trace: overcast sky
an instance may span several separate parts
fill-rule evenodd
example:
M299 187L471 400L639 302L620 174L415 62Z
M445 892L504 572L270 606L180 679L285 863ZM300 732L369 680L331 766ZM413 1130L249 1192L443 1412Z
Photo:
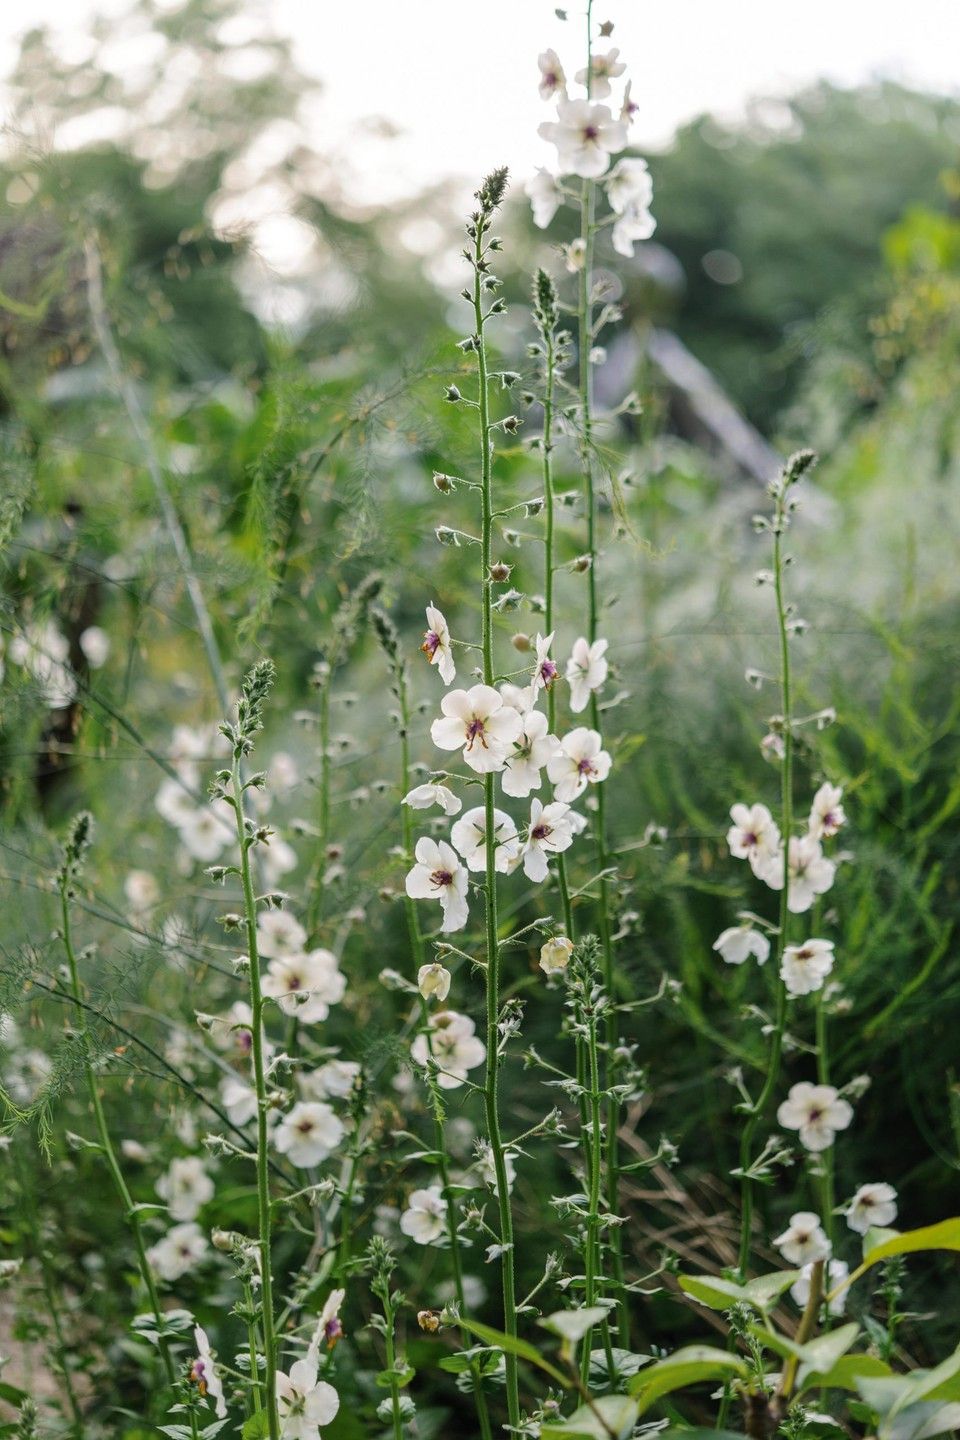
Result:
M570 3L568 23L558 22L551 0L483 0L479 7L441 0L265 0L274 28L293 37L301 66L324 81L327 98L316 114L317 141L349 141L355 194L362 200L388 200L452 173L472 177L502 162L521 178L547 159L548 151L535 132L549 111L537 95L536 56L547 45L556 46L571 73L582 61L581 7ZM633 137L639 147L663 144L677 124L704 109L735 115L751 95L783 93L820 75L851 84L882 74L956 94L960 85L960 0L725 0L612 0L595 6L595 17L616 22L612 40L627 63L639 109ZM72 29L90 12L122 13L125 0L31 0L28 8L10 4L0 7L0 67L6 68L26 9L30 22ZM379 115L402 133L390 142L358 123ZM476 15L483 16L482 34L475 27Z

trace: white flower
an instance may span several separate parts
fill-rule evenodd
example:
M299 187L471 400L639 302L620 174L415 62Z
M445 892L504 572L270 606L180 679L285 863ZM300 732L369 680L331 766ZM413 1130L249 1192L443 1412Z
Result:
M624 122L613 117L608 107L585 100L572 100L560 98L557 109L558 121L541 123L538 134L557 147L560 173L573 173L585 178L597 178L607 170L611 153L623 149L627 142L627 128Z
M574 950L574 944L570 939L564 936L557 936L547 940L541 947L539 966L546 974L550 975L563 972L568 966Z
M345 1296L345 1290L341 1288L332 1290L321 1311L308 1353L318 1354L322 1344L326 1345L328 1351L332 1350L344 1333L339 1313Z
M525 192L531 202L534 224L539 228L544 229L548 227L562 202L562 193L554 176L546 168L538 167L536 173L525 185Z
M307 1024L317 1023L326 1019L331 1005L339 1003L346 991L346 981L339 969L339 961L331 951L321 948L308 952L280 955L271 961L267 972L262 979L263 994L277 1000L280 1009Z
M486 1047L475 1033L475 1024L471 1018L449 1009L431 1016L429 1037L423 1033L417 1035L411 1047L411 1056L415 1063L426 1069L432 1056L438 1067L437 1082L440 1087L446 1089L458 1088L467 1077L467 1072L483 1064L486 1057Z
M542 99L549 100L558 92L565 92L566 79L563 68L557 53L551 47L538 56L538 63L540 74L539 93Z
M194 1221L173 1226L163 1238L147 1251L147 1259L152 1269L165 1281L176 1281L193 1269L204 1258L208 1248L208 1241Z
M247 1124L256 1117L258 1105L256 1091L252 1086L235 1076L224 1078L220 1085L220 1097L224 1110L233 1124L241 1127Z
M436 804L448 816L457 815L462 808L462 802L445 783L425 783L414 787L404 795L401 802L417 810L427 809Z
M605 780L611 769L611 757L602 748L601 736L597 731L579 726L567 734L559 743L558 748L547 763L547 774L555 789L555 799L570 804L583 793L588 783L595 784Z
M261 852L261 860L267 883L272 886L278 883L281 878L295 869L298 863L297 853L280 835L273 833Z
M418 971L417 984L419 992L424 999L429 999L434 996L441 1002L445 1001L449 993L451 981L451 972L438 962L434 962L420 967Z
M789 1227L773 1242L789 1263L799 1266L818 1260L826 1259L830 1252L830 1243L821 1225L819 1216L812 1212L797 1212L791 1216Z
M417 1243L423 1245L433 1244L444 1234L447 1204L442 1197L441 1187L437 1185L413 1191L408 1198L407 1208L400 1217L400 1230Z
M760 878L766 878L766 869L769 863L777 857L780 847L780 832L768 808L761 804L747 805L740 803L731 807L730 814L733 824L726 835L731 854L736 858L747 858L754 872Z
M831 889L836 873L836 864L824 856L819 841L809 835L791 837L789 843L789 860L788 909L793 913L803 913L810 909L817 896ZM770 888L778 891L783 889L783 853L781 848L780 852L769 861L762 873L757 872Z
M545 637L538 633L535 638L535 649L536 657L533 669L532 689L535 697L541 689L549 689L556 680L559 674L559 668L549 655L550 648L554 638L554 631Z
M523 687L517 686L506 681L500 687L500 694L505 705L515 710L521 715L525 715L536 706L537 694L534 684Z
M486 816L485 807L477 806L466 812L451 828L451 842L466 862L469 871L484 871L486 863ZM500 810L494 809L495 869L501 873L510 873L520 855L520 845L516 825L510 816Z
M449 630L445 617L439 609L431 605L426 607L426 612L428 629L425 633L421 649L428 659L431 665L436 665L443 681L447 685L451 684L457 674L452 650Z
M611 92L610 80L617 78L625 72L626 67L624 63L618 61L619 49L614 48L605 54L596 54L591 57L589 71L586 67L575 74L577 83L586 86L589 80L589 90L592 99L603 99L609 96Z
M825 782L817 791L814 797L808 823L809 834L815 839L830 838L836 835L847 819L841 802L843 793L842 788Z
M154 875L150 872L142 870L131 870L124 879L124 893L135 914L139 916L159 902L160 896L160 887Z
M502 775L501 783L504 794L523 799L541 786L540 772L557 750L559 742L556 736L548 733L548 719L542 712L530 709L521 715L521 730Z
M481 1140L478 1144L478 1157L475 1168L481 1181L497 1195L498 1189L495 1163L492 1149L488 1142ZM511 1191L516 1177L514 1155L509 1151L505 1151L504 1158L508 1192Z
M537 883L545 881L548 871L547 856L565 851L573 844L574 830L569 818L571 809L568 804L557 801L545 806L535 797L531 803L531 810L527 833L523 848L523 869L528 879Z
M344 1126L334 1111L328 1104L318 1101L302 1101L295 1104L280 1122L275 1134L276 1149L288 1157L290 1163L299 1168L311 1168L319 1164L333 1152L345 1133Z
M778 1123L785 1128L798 1131L801 1143L806 1149L816 1152L826 1150L833 1144L836 1132L848 1128L853 1117L853 1111L848 1101L840 1097L834 1087L801 1082L792 1086L787 1099L779 1106L777 1114Z
M227 1412L222 1383L216 1369L206 1332L198 1324L194 1331L197 1354L192 1363L189 1374L190 1381L197 1385L201 1397L209 1396L215 1403L215 1415L220 1419L227 1417Z
M834 960L834 942L809 938L803 945L787 945L784 950L780 970L780 974L791 998L821 990L825 978L832 972Z
M568 273L575 274L584 269L586 261L586 241L579 237L569 243L562 246L565 262L565 267Z
M633 257L635 242L649 239L655 233L656 221L649 211L632 211L616 219L612 228L611 239L614 250L619 254L628 258Z
M321 1100L330 1098L345 1099L352 1094L361 1073L360 1063L336 1059L332 1059L312 1071L301 1073L301 1087L308 1099Z
M438 748L445 750L463 749L463 760L477 773L487 773L502 769L512 744L521 733L521 718L516 710L504 705L501 695L491 686L479 684L468 690L456 690L446 693L441 703L442 716L431 724L431 737Z
M619 216L647 210L653 198L653 186L647 162L639 157L623 157L607 177L605 183L606 194L612 209Z
M306 1357L293 1363L288 1372L277 1371L276 1377L277 1410L280 1421L280 1434L283 1440L321 1440L319 1427L333 1420L339 1408L338 1392L326 1382L317 1380L318 1366L316 1356L309 1352Z
M803 1267L800 1278L790 1287L791 1296L800 1309L805 1309L809 1299L813 1261ZM848 1277L849 1271L847 1263L838 1259L831 1259L825 1268L824 1289L829 1292ZM845 1288L836 1298L829 1303L829 1313L835 1317L843 1314L846 1304L847 1292Z
M223 1016L210 1017L207 1028L211 1038L220 1050L236 1050L242 1055L248 1055L252 1048L252 1037L250 1027L252 1023L252 1011L248 1002L238 999Z
M428 837L420 837L415 848L416 865L407 874L405 882L406 894L412 898L439 899L443 913L443 931L450 932L464 928L468 918L467 894L468 874L452 847L443 841L437 842Z
M281 909L271 909L259 915L257 927L257 941L259 953L267 958L300 953L306 940L306 931L302 924L290 913Z
M289 753L281 751L275 753L270 760L267 770L267 782L270 789L281 796L295 788L299 780L299 769L295 760Z
M766 935L746 924L724 930L714 943L712 948L719 953L726 964L741 965L751 954L756 957L759 964L763 965L769 956L770 942Z
M76 696L76 683L69 667L69 642L53 621L30 623L9 642L9 659L29 672L37 684L44 700L51 709L67 708Z
M214 1183L207 1174L199 1157L175 1158L171 1163L168 1172L156 1182L156 1191L167 1204L171 1217L178 1221L194 1220L204 1205L212 1198L215 1192Z
M178 827L180 840L193 858L204 863L217 860L232 837L231 831L218 813L208 806L193 808L189 814L179 821Z
M853 1196L846 1210L846 1217L849 1228L864 1236L872 1227L888 1227L895 1221L897 1214L897 1191L887 1183L876 1182L862 1185Z
M620 115L620 119L627 125L631 125L639 109L639 105L631 97L632 81L627 81L624 90L623 98Z
M110 652L111 644L110 639L106 631L98 626L89 626L79 636L79 646L87 662L91 669L99 669L105 664Z
M189 823L198 808L188 792L180 782L172 777L168 777L161 784L155 798L155 805L158 812L167 823L177 827Z
M604 639L597 640L591 645L585 637L580 637L576 641L566 667L565 678L570 686L570 708L573 713L580 713L587 707L592 693L603 685L608 675L608 662L604 657L609 643Z

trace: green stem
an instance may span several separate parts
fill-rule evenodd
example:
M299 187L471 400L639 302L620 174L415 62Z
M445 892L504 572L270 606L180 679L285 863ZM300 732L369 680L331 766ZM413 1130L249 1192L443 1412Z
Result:
M434 1130L434 1146L437 1157L437 1167L446 1200L445 1219L449 1244L454 1292L461 1315L466 1311L463 1273L457 1229L458 1224L455 1198L450 1194L451 1184L445 1144L441 1101L438 1088L431 1077L429 1081ZM401 794L405 795L410 788L411 777L409 747L410 714L405 671L401 663L397 663L396 691L400 709L401 771ZM415 901L405 895L405 908L409 938L417 972L426 963L424 942ZM483 1440L492 1440L492 1432L486 1396L483 1390L479 1364L472 1361L470 1368L476 1410ZM413 822L409 806L401 806L404 847L408 861L413 862ZM421 1015L429 1052L433 1053L428 1004L421 996ZM469 1332L461 1329L461 1343L465 1349L473 1342Z
M745 1277L749 1260L754 1196L753 1182L748 1173L756 1128L767 1108L779 1077L787 1008L786 986L780 976L781 963L787 939L790 914L788 906L789 888L789 852L793 821L793 771L792 695L787 614L783 581L784 566L782 548L786 517L784 502L787 487L784 483L778 491L773 525L774 537L773 568L780 655L780 681L784 751L781 774L781 831L783 842L783 879L779 908L779 926L773 964L776 988L775 1022L770 1040L765 1077L758 1097L748 1114L741 1135L740 1153L741 1183L741 1231L738 1266L741 1277Z
M250 1284L245 1281L243 1287L245 1308L249 1317L247 1324L248 1347L250 1362L252 1411L257 1414L261 1409L261 1387L259 1378L258 1347L258 1339L254 1317L256 1309Z
M601 1138L601 1097L596 1015L593 994L587 997L587 1043L589 1074L590 1157L585 1276L585 1303L587 1307L597 1304L601 1261L599 1231L600 1224L601 1160L603 1150ZM588 1383L591 1351L592 1329L583 1336L581 1359L581 1378L584 1385ZM609 1328L605 1327L608 1358L612 1360L609 1338Z
M587 523L589 638L591 645L598 638L599 620L597 530L597 504L593 460L592 375L590 356L593 339L593 269L596 186L592 180L584 179L581 195L581 237L584 252L579 284L578 329L579 394L581 413L581 455ZM614 1092L619 1034L608 875L609 862L605 788L597 786L597 809L595 819L597 867L600 874L597 918L602 957L603 984L611 1004L605 1021L606 1147L606 1202L611 1215L619 1210L619 1105ZM628 1349L630 1320L624 1285L624 1268L620 1227L614 1227L611 1234L611 1260L617 1296L618 1342ZM592 82L592 0L588 0L586 19L587 31L587 94L590 98ZM591 728L600 731L599 707L596 695L590 697Z
M329 842L330 788L329 722L330 714L330 689L332 681L332 666L331 673L324 678L321 685L318 718L319 760L320 764L319 791L318 833L316 847L316 859L308 888L309 898L306 920L308 933L313 936L319 920L323 899L324 876L327 863L326 853Z
M280 1440L279 1420L276 1402L276 1378L277 1364L271 1256L271 1206L269 1173L268 1104L265 1071L263 1014L264 1002L261 987L260 961L257 937L257 911L250 862L251 839L246 831L239 760L234 757L232 769L232 792L237 828L249 964L249 978L252 1017L251 1025L254 1083L257 1096L257 1149L256 1154L259 1248L261 1279L262 1322L265 1360L265 1397L270 1440Z
M832 1146L820 1154L819 1161L822 1172L822 1185L823 1225L833 1254L834 1236L834 1152ZM815 1016L818 1084L829 1085L830 1077L827 1038L826 1011L824 1003L824 992L822 988L817 994ZM829 1311L824 1323L829 1327Z
M167 1382L172 1389L176 1386L177 1375L167 1340L162 1333L163 1322L159 1296L149 1263L141 1222L116 1154L107 1123L87 1042L79 972L73 940L69 904L68 883L65 878L60 887L62 938L68 966L71 995L74 1005L77 1030L83 1041L84 1070L99 1143L126 1219L130 1226L136 1250L139 1270L158 1332L158 1346ZM191 1413L191 1430L194 1436L198 1434L195 1418Z
M393 1307L389 1295L389 1287L386 1285L384 1299L384 1315L385 1327L384 1332L386 1359L386 1369L389 1375L389 1384L391 1400L392 1425L394 1440L402 1440L402 1419L400 1409L400 1387L396 1375L395 1339L394 1334L395 1319Z
M512 1215L505 1155L500 1126L498 1090L499 1068L499 979L500 953L498 937L494 775L489 773L483 776L485 820L486 1051L484 1098L488 1136L494 1165L499 1215L503 1301L503 1329L511 1338L517 1336L517 1326ZM483 679L488 687L494 683L491 581L490 577L493 512L490 414L480 266L484 258L484 237L489 223L485 213L479 213L475 222L473 299L478 372L478 399L482 502L481 533L482 639ZM520 1425L520 1413L517 1356L507 1351L504 1358L509 1423L514 1429Z

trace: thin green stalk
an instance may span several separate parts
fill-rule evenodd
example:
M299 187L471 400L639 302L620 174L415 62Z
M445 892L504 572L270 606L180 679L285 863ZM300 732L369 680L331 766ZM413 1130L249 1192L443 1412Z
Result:
M748 1114L741 1134L740 1153L741 1187L741 1232L738 1265L739 1273L745 1277L749 1260L755 1184L749 1174L755 1131L767 1108L779 1077L787 1008L786 987L779 974L789 926L789 853L793 822L793 743L791 674L787 607L784 592L783 538L786 521L785 500L789 487L786 477L778 487L773 525L773 572L780 654L780 681L784 751L781 772L781 831L783 842L783 877L779 908L779 925L772 967L776 986L775 1020L770 1040L765 1077L759 1094Z
M71 996L73 1000L77 1030L83 1041L84 1070L99 1143L126 1220L130 1226L137 1255L138 1267L158 1332L158 1346L167 1382L171 1388L175 1388L177 1377L168 1342L162 1332L163 1322L159 1296L149 1262L140 1218L119 1163L107 1123L87 1042L78 965L73 942L69 900L70 896L70 874L66 866L61 873L60 900L63 945L67 960ZM195 1419L191 1413L191 1430L194 1435L198 1434Z
M581 238L584 256L579 278L578 324L579 395L581 415L581 456L587 524L589 639L592 645L598 637L600 614L598 590L597 507L593 458L592 371L590 357L593 341L593 271L596 189L594 181L584 178L581 194ZM611 1004L605 1020L606 1144L606 1202L611 1215L619 1210L619 1107L614 1088L619 1029L615 1000L617 993L610 912L609 866L605 787L598 786L595 826L597 866L600 875L597 920L602 957L603 984ZM611 1259L617 1295L618 1340L622 1347L629 1347L630 1318L624 1286L624 1270L620 1227L614 1227L611 1236ZM587 97L592 95L592 0L588 0L586 18L587 58ZM590 700L591 728L600 731L599 705L595 693Z
M316 845L316 859L308 886L309 897L306 917L308 934L313 935L316 929L323 900L323 886L329 840L330 796L330 765L329 742L330 692L332 681L332 666L331 673L321 680L318 716L318 741L320 769L319 782L318 831Z
M439 1091L431 1077L429 1082L434 1132L434 1147L437 1157L437 1167L446 1201L445 1217L455 1298L461 1315L466 1311L463 1272L457 1228L456 1200L450 1193L451 1186ZM396 693L400 709L401 794L405 795L410 788L411 773L409 747L410 714L405 669L397 654L395 661ZM405 895L405 911L410 943L417 972L427 962L416 902ZM487 1402L478 1363L472 1362L470 1367L475 1405L483 1440L492 1440L492 1431ZM409 806L402 806L403 842L408 861L413 861L413 822ZM430 1055L433 1051L428 1003L421 996L421 1017ZM460 1330L461 1343L465 1349L472 1344L472 1338L464 1328Z
M586 1008L588 1065L589 1069L589 1110L591 1135L585 1277L585 1303L588 1308L597 1304L601 1260L599 1231L600 1215L602 1142L601 1137L601 1096L596 1014L593 996L588 996ZM592 1329L583 1336L581 1359L581 1378L585 1386L588 1381L590 1364ZM609 1327L604 1327L608 1360L612 1360L609 1337Z
M395 1338L394 1334L395 1318L391 1301L387 1296L384 1301L384 1335L386 1358L386 1369L389 1379L392 1425L394 1440L402 1440L402 1420L400 1408L400 1387L396 1372Z
M500 952L498 934L494 775L489 773L483 776L485 820L486 1038L487 1049L484 1094L487 1128L496 1180L500 1238L503 1299L503 1329L508 1336L517 1336L513 1224L504 1146L500 1126L498 1087L499 1065ZM481 520L482 657L484 683L491 687L494 682L491 578L493 510L492 475L492 429L489 416L488 372L482 299L486 247L484 240L495 204L488 208L482 199L474 224L473 301L478 378L478 411L480 450L482 515ZM515 1428L520 1422L517 1355L507 1351L504 1358L509 1424Z
M822 1185L823 1223L832 1255L834 1243L834 1152L832 1146L818 1156L822 1174ZM818 1084L830 1085L830 1076L827 1037L827 1020L823 987L816 996L815 1009L817 1065ZM828 1313L826 1323L830 1324Z
M265 1362L265 1398L270 1440L281 1440L276 1401L276 1380L277 1364L271 1256L271 1206L269 1172L268 1104L265 1069L263 1015L264 1001L261 987L260 960L257 936L257 911L250 861L250 851L253 841L247 830L243 806L243 792L239 760L235 753L232 766L232 801L236 819L249 965L249 977L252 1019L251 1026L254 1084L257 1096L257 1145L256 1156L259 1247L261 1278L261 1304Z
M251 1394L252 1413L258 1413L261 1409L261 1387L259 1378L258 1347L258 1339L255 1322L256 1309L250 1284L245 1281L243 1285L244 1305L248 1317L247 1324L248 1350L250 1360L251 1380Z

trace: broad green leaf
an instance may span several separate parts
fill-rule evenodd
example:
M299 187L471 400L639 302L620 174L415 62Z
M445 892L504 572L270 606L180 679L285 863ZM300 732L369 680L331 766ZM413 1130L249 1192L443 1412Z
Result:
M681 1290L713 1310L728 1310L735 1304L742 1303L764 1311L798 1279L799 1271L776 1271L750 1280L744 1286L715 1276L678 1276Z
M486 1344L515 1355L542 1369L566 1388L568 1382L566 1377L540 1354L534 1346L523 1340L478 1322L461 1318L460 1323L461 1327L474 1334Z
M845 1354L839 1358L835 1365L825 1372L816 1374L813 1381L816 1388L857 1391L857 1379L889 1377L893 1375L891 1368L878 1357L866 1354Z
M939 1400L955 1397L935 1394L944 1387L960 1373L960 1346L953 1353L937 1366L932 1369L915 1371L909 1376L900 1396L891 1409L891 1416L895 1416L910 1405L934 1396Z
M646 1368L631 1380L629 1387L630 1393L639 1397L640 1414L663 1395L692 1384L708 1381L724 1380L736 1375L745 1379L748 1374L747 1366L737 1355L712 1347L695 1345L682 1348L669 1357Z
M923 1251L938 1250L960 1251L960 1217L954 1217L929 1226L891 1236L865 1253L864 1263L872 1265L890 1256Z
M266 1411L261 1411L245 1420L241 1432L241 1440L262 1440L269 1435L269 1423Z
M611 1434L618 1440L625 1440L632 1434L639 1412L638 1402L628 1396L617 1395L600 1397L593 1402L593 1408L584 1405L563 1421L544 1423L540 1429L541 1440L611 1440Z
M815 1337L797 1349L800 1361L797 1379L798 1388L803 1389L811 1376L825 1373L834 1367L842 1356L846 1354L859 1337L860 1327L855 1323L850 1323L830 1332Z
M744 1440L743 1432L733 1432L726 1430L707 1429L698 1427L687 1428L678 1426L672 1426L658 1433L658 1440Z

